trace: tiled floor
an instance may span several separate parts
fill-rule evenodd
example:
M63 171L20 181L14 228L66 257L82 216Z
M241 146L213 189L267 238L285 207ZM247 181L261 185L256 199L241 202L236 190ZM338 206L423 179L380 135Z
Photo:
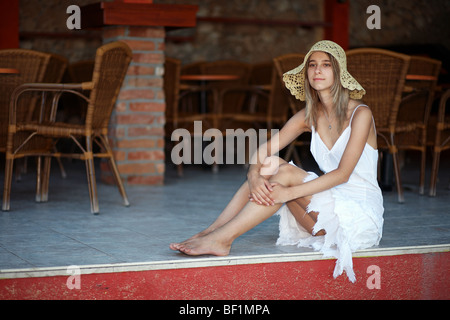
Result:
M35 173L24 174L22 181L13 183L11 205L11 212L0 212L0 270L50 267L76 265L89 265L196 259L170 250L168 246L170 242L183 240L211 223L244 179L246 170L241 166L222 167L216 175L208 169L195 167L185 168L185 175L182 179L176 176L173 168L169 166L165 186L126 186L131 206L124 207L116 187L98 183L100 214L95 216L90 213L89 200L83 163L66 163L67 178L62 180L55 164L50 183L50 197L47 203L34 203ZM441 178L437 197L419 196L417 190L418 173L406 165L403 172L406 204L398 204L396 192L384 193L385 207L385 222L381 248L444 244L450 244L449 174L450 170L446 161L442 161ZM230 257L291 253L309 251L292 246L279 247L275 245L278 231L278 217L273 217L234 241Z

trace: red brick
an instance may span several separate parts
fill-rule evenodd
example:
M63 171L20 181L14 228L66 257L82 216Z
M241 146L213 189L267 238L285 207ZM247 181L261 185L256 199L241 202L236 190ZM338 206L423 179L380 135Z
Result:
M152 52L153 53L133 53L133 62L138 63L149 63L160 64L164 63L164 54L160 53L156 53Z
M155 98L155 94L153 90L144 89L138 90L140 89L122 89L119 94L118 99L118 100L122 100L143 99L147 99L152 100Z
M156 50L159 51L165 51L166 48L165 43L166 42L159 42L161 43L157 43L156 46Z
M165 36L165 32L164 28L160 27L156 28L157 27L129 27L129 31L128 36L131 37L155 38L164 38Z
M132 87L153 87L162 88L163 86L163 79L161 78L152 78L132 77L128 77L127 80L127 86Z
M142 40L138 40L122 39L121 41L125 42L132 50L133 51L154 51L156 47L155 43L152 41Z
M128 163L124 164L118 164L118 169L121 174L126 175L134 174L138 175L145 174L151 174L155 173L155 164L153 163Z
M125 36L125 33L126 27L108 27L103 29L103 38L105 39L112 38L116 38L120 36Z
M122 115L117 115L117 124L123 125L130 124L150 124L154 123L156 119L154 115L133 114L120 114Z
M155 67L149 66L151 67L147 66L132 65L128 68L127 75L155 75Z
M163 100L165 98L164 93L164 91L162 90L157 89L155 90L156 94L156 99L161 100Z
M146 112L164 112L166 107L165 103L149 102L133 102L132 104L131 102L129 107L131 111Z
M123 140L117 141L116 147L120 149L129 149L144 148L148 148L148 149L157 147L161 148L160 142L159 141L160 139L156 140L152 139L126 139L128 140Z
M160 115L162 116L156 116L154 122L155 123L162 125L164 125L166 121L165 122L166 118L165 120L165 115Z
M157 147L160 148L164 148L165 144L165 140L163 139L157 139Z
M127 103L123 102L117 102L115 107L115 111L119 113L126 112L127 110Z
M128 159L129 161L150 160L154 161L157 160L164 160L165 156L164 151L162 150L150 150L146 151L133 151L128 153Z
M113 139L117 138L121 138L125 137L125 129L123 128L118 128L114 126L115 127L110 128L109 131L109 137Z
M164 136L164 128L162 127L152 127L148 126L150 127L132 127L128 128L128 136L130 137L149 136Z
M164 174L165 170L165 165L162 161L162 163L157 163L156 165L156 169L157 173L162 174Z
M126 159L126 152L122 151L118 151L116 150L114 151L113 152L115 161L118 162L127 160Z

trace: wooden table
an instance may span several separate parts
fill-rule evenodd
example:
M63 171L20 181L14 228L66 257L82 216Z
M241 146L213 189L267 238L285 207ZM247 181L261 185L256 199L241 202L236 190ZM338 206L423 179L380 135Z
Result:
M205 82L210 81L215 81L236 80L240 78L238 75L218 74L189 74L187 75L182 75L180 76L180 80L187 81L201 81Z
M18 74L19 72L19 70L14 68L0 68L0 74Z
M435 76L423 75L410 74L406 75L406 80L415 80L433 81L437 79Z
M204 90L199 91L201 95L200 106L200 113L207 113L206 90L206 86L208 82L217 81L227 81L236 80L241 77L237 75L223 74L188 74L186 75L181 75L180 78L181 81L196 81L200 82L201 86Z
M408 74L407 74L405 78L406 80L415 81L433 81L437 80L437 77L433 76L426 75ZM408 85L405 85L403 91L403 92L408 93L414 92L414 88Z

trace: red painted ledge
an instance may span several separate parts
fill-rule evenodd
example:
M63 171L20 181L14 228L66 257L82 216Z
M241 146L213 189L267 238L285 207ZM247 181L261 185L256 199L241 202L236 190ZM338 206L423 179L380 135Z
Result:
M354 258L354 268L357 279L356 283L351 283L344 274L335 279L332 275L335 264L335 259L264 263L150 270L81 274L79 288L69 289L67 283L71 282L69 273L53 276L28 277L0 279L0 300L50 300L93 299L108 300L116 299L185 300L327 300L343 299L350 300L409 300L450 299L450 252L433 252L429 253L364 257ZM379 274L375 277L374 266L378 268Z

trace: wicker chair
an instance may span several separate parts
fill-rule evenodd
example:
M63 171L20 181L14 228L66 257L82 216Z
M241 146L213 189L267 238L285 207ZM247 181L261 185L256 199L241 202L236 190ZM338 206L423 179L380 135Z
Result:
M198 113L199 106L201 105L201 94L190 94L180 99L182 106L178 106L184 111L182 112ZM197 75L201 74L201 66L204 62L200 60L199 62L195 62L187 64L181 65L180 76L185 75ZM181 92L186 89L192 88L194 83L191 81L186 81L180 80L179 88Z
M271 129L281 129L289 117L289 109L293 114L300 110L302 103L291 98L290 94L285 87L282 78L283 73L299 65L304 57L302 54L290 54L273 59L273 65L270 80L270 84L266 85L258 84L254 84L224 87L220 92L218 103L218 111L222 118L229 118L234 127L245 128L263 128L268 130L268 138L270 138ZM259 109L252 112L244 112L242 109L233 114L223 114L223 109L222 105L226 103L225 96L235 92L242 92L252 97L258 96L267 99L268 103L267 107L264 111ZM288 161L293 154L296 163L300 165L300 159L295 150L295 143L288 148L285 158Z
M348 70L365 89L367 94L363 97L364 101L372 110L376 125L378 137L378 148L387 148L392 155L398 195L398 201L403 204L404 201L403 190L400 177L400 172L398 158L398 149L395 142L395 136L397 121L397 115L404 88L405 79L408 69L410 60L409 56L382 49L368 48L360 48L347 51L347 66Z
M251 70L249 80L249 86L259 86L262 88L266 88L270 87L272 79L273 69L274 68L273 61L267 61L263 62L257 63L251 65ZM254 93L250 92L245 102L245 106L249 106L246 111L252 113L263 113L267 112L268 108L269 99L269 95L265 95L263 96L259 93ZM260 123L255 123L256 126L261 125ZM264 126L265 128L265 121Z
M41 82L46 83L60 83L67 68L68 61L65 57L55 54L50 54L50 59L48 64L45 70L44 76ZM44 107L39 107L39 102L36 95L34 98L34 103L30 105L27 116L26 121L31 121L34 119L38 119L41 117L47 119L53 116L50 115L51 105L52 102L48 100L43 100L39 101L47 105ZM66 174L63 166L59 158L57 158L60 168L62 176L66 178ZM23 168L23 172L26 172L27 168L27 162L24 158ZM16 174L18 179L20 176L20 167L18 164L17 167ZM40 163L41 159L38 157L38 164L37 168L40 169ZM45 145L47 145L51 148L50 139L45 139L49 142ZM45 114L39 114L40 110L48 112ZM59 99L59 95L54 98ZM39 191L37 195L39 198Z
M184 84L180 84L181 66L181 61L177 59L166 57L164 67L164 89L166 105L166 123L165 128L167 138L171 137L173 130L181 128L188 130L192 135L194 132L194 121L202 121L202 127L203 131L211 127L212 125L212 121L209 114L204 113L200 113L198 105L193 105L192 101L196 99L199 93L204 90L209 90L200 86ZM180 163L177 167L178 176L183 176L183 167Z
M81 60L83 61L79 61L69 64L67 69L68 73L68 75L73 82L75 83L79 83L87 81L91 81L89 80L92 79L93 72L94 70L95 60Z
M42 194L41 201L46 201L48 192L47 188L50 171L50 157L65 156L85 160L92 213L97 214L99 211L94 168L94 157L108 158L110 164L125 205L129 205L126 193L121 180L107 136L110 117L132 56L130 48L124 42L114 42L102 46L97 51L93 77L91 82L76 84L52 84L34 83L22 85L15 89L10 104L10 117L8 131L3 206L3 210L10 210L10 202L11 180L14 159L26 156L45 156L45 162L42 177ZM88 101L88 108L85 123L80 125L53 121L56 119L38 119L41 121L22 121L17 116L17 108L20 96L29 91L34 92L59 94L63 92L70 93L82 97ZM44 150L37 152L23 148L36 137L50 138L56 141L61 138L71 138L80 149L82 153L70 154L64 154L50 150ZM14 144L14 137L19 134L24 134L28 136L21 145ZM98 153L93 147L94 142L103 148ZM84 96L80 90L90 89L89 97ZM51 114L55 115L54 110L58 102L54 100ZM81 142L77 139L84 139L85 145Z
M0 50L0 67L13 68L19 70L19 74L2 74L0 77L0 106L1 110L0 115L0 152L6 152L6 147L9 114L9 104L12 93L16 87L24 83L33 82L42 82L50 60L51 55L46 53L23 49L8 49L4 50ZM15 115L18 119L22 120L28 117L35 105L36 101L35 96L31 95L27 95L20 101L20 114Z
M274 58L274 64L277 75L274 76L273 85L273 93L271 96L270 107L273 119L279 118L283 121L282 119L287 119L287 115L288 109L279 107L283 105L288 105L292 115L296 113L305 107L305 103L294 98L284 85L282 78L284 73L300 65L304 59L305 55L293 53L294 54L286 54ZM301 161L296 149L297 146L304 146L310 144L310 138L305 134L293 142L289 145L284 158L288 161L293 157L295 163L299 166L301 166ZM279 114L274 114L274 110L278 110Z
M441 97L439 106L438 117L436 125L436 130L434 146L433 155L433 161L431 173L430 185L429 196L436 196L436 188L437 178L439 167L440 155L442 151L450 149L450 116L446 111L447 103L450 98L450 90L446 90Z
M200 67L203 74L208 75L220 74L227 75L236 75L240 77L236 80L226 81L215 81L210 83L209 87L217 92L229 88L234 88L240 86L244 86L248 85L251 67L249 64L243 62L231 60L219 60L221 61L207 62L203 63ZM241 111L245 101L246 95L245 93L241 92L230 91L229 94L223 95L216 101L209 99L208 106L213 106L213 108L208 111L213 121L213 126L216 128L224 129L231 126L233 121L233 116Z
M427 145L427 127L431 109L434 99L437 82L441 66L441 61L423 57L411 56L410 64L408 74L416 79L406 80L405 85L411 92L405 95L400 105L397 119L395 135L395 142L399 150L412 150L419 151L421 155L419 193L424 195L425 183L426 155Z

